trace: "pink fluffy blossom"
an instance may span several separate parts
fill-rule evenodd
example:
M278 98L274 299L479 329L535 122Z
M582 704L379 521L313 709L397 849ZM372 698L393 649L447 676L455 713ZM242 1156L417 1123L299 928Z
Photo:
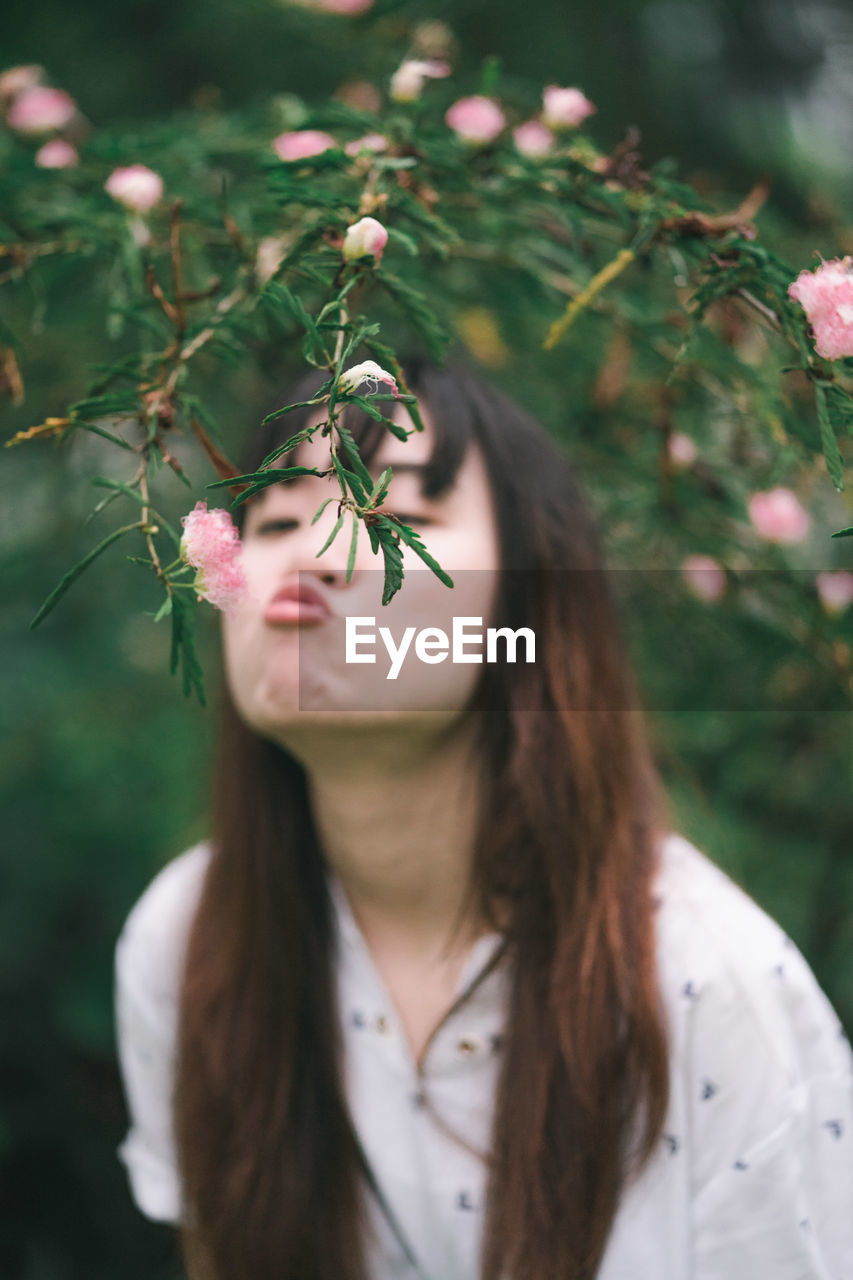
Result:
M497 137L504 127L505 118L499 106L491 99L481 95L476 95L457 100L445 113L445 120L448 125L463 141L474 144L487 143Z
M578 88L564 88L554 85L548 85L543 92L543 101L542 120L545 125L554 129L576 128L590 115L595 113L597 109Z
M181 519L184 532L180 545L181 557L198 570L193 584L200 599L205 599L221 610L228 610L241 600L249 587L241 561L242 552L239 533L226 509L207 510L206 501L199 501L193 510Z
M164 189L163 179L158 174L140 163L115 169L110 175L105 184L105 189L112 198L134 212L139 213L147 212L162 198Z
M825 611L830 614L841 614L853 601L853 572L845 570L819 572L816 577L816 587L822 605Z
M550 130L538 120L531 119L513 129L513 139L518 150L527 156L538 156L546 154L550 151L555 141L554 136Z
M418 100L423 90L425 82L428 78L444 78L450 74L451 67L446 61L434 59L426 60L405 60L390 79L389 95L396 102L408 102Z
M779 486L770 491L752 493L748 501L748 511L751 522L761 537L772 542L790 544L801 543L809 531L811 519L794 492L788 488Z
M379 221L371 217L363 217L347 228L342 248L342 253L345 260L352 260L371 255L376 263L380 262L383 251L388 239L388 232Z
M35 164L39 167L49 169L60 169L75 166L79 161L79 155L73 145L61 138L55 138L48 141L41 146L35 156Z
M6 115L7 124L14 130L27 135L36 135L64 128L77 114L76 102L64 90L42 86L33 86L16 95Z
M722 566L713 557L699 553L688 555L684 560L681 567L683 579L691 591L699 598L712 603L721 598L726 589L726 574Z
M802 305L814 333L816 351L821 357L832 359L853 355L853 258L847 257L822 263L812 271L804 271L788 286L788 294Z
M386 139L381 133L371 133L347 143L344 149L348 156L355 157L364 152L381 152L387 149L388 144Z
M273 139L272 147L281 160L290 162L312 157L338 145L334 137L324 131L309 129L286 132Z

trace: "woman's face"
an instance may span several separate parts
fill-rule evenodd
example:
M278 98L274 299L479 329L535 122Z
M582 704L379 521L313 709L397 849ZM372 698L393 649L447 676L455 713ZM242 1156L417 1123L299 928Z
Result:
M242 536L244 562L250 593L237 609L222 615L226 675L232 697L243 719L261 733L288 745L288 727L321 722L373 723L383 718L397 724L425 715L451 720L461 711L483 668L469 658L486 650L475 638L492 623L499 560L498 536L487 477L479 448L470 446L450 489L434 500L421 497L420 470L432 451L432 424L427 405L420 405L425 431L412 433L406 442L387 433L369 470L376 476L389 465L394 473L382 510L396 514L416 531L430 553L455 581L452 589L441 582L411 548L402 545L404 582L388 606L381 603L384 575L383 555L374 555L364 525L359 526L354 572L349 583L344 580L353 522L349 511L333 544L317 557L337 519L340 490L336 477L307 476L270 487L248 505ZM294 620L286 615L297 606L269 606L284 587L311 587L329 610L320 621ZM298 464L323 469L329 466L329 439L318 433L299 449ZM456 652L470 660L453 662L453 618L481 619L481 626L468 622L466 644ZM428 660L442 648L438 635L417 637L426 628L439 628L448 637L449 651L442 662ZM394 405L393 419L409 430L412 425L403 406ZM374 662L347 662L348 617L351 636L349 656L376 657ZM322 501L332 497L315 524L311 522Z

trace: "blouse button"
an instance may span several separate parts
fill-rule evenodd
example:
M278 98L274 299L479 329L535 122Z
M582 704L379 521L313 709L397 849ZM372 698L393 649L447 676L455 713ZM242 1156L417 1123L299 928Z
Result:
M467 1038L458 1042L457 1049L459 1053L465 1056L469 1056L476 1052L477 1048L477 1043Z

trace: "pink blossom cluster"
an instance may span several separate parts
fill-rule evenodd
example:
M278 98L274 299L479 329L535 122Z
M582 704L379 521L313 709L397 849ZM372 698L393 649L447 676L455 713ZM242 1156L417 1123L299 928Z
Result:
M198 570L194 582L195 589L200 599L205 599L221 610L228 610L240 602L249 587L241 560L242 555L240 537L228 511L222 508L208 511L206 502L199 500L192 511L180 519L184 532L180 545L181 557Z
M9 68L0 74L0 101L5 111L5 120L8 127L25 137L36 139L45 135L57 134L79 120L79 110L73 98L64 90L43 84L44 69L36 65L21 65ZM35 154L35 162L38 167L49 169L68 168L78 163L79 156L75 147L65 138L54 136L46 141Z
M748 500L748 511L751 522L760 536L768 541L781 544L794 544L802 542L808 533L811 523L810 517L793 491L783 486L778 486L770 490L753 493Z
M539 156L548 154L556 141L555 133L576 128L597 109L578 88L547 85L543 91L542 107L539 116L522 123L513 130L513 139L518 150L527 156Z
M848 256L823 262L812 271L802 271L788 287L788 294L802 305L814 334L816 351L825 359L835 359L853 355L853 258Z

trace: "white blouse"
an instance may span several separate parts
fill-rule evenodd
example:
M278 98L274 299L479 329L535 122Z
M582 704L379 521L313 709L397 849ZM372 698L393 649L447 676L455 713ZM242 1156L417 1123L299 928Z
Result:
M639 1179L625 1189L597 1280L853 1280L853 1054L838 1017L795 944L746 892L683 836L672 832L665 840L655 888L659 982L670 1031L671 1101L659 1149ZM400 1021L335 873L328 877L336 910L338 993L349 1107L377 1186L369 1198L375 1235L369 1246L371 1280L477 1280L486 1169L476 1152L486 1152L509 980L499 933L481 937L471 949L456 987L457 1003L429 1043L420 1078ZM130 1127L119 1149L139 1208L151 1219L178 1223L183 1209L169 1114L177 991L186 933L211 851L203 842L182 853L157 874L128 915L116 947L116 1027ZM491 961L495 963L467 997L459 1000ZM459 1135L472 1151L450 1138L448 1129Z

